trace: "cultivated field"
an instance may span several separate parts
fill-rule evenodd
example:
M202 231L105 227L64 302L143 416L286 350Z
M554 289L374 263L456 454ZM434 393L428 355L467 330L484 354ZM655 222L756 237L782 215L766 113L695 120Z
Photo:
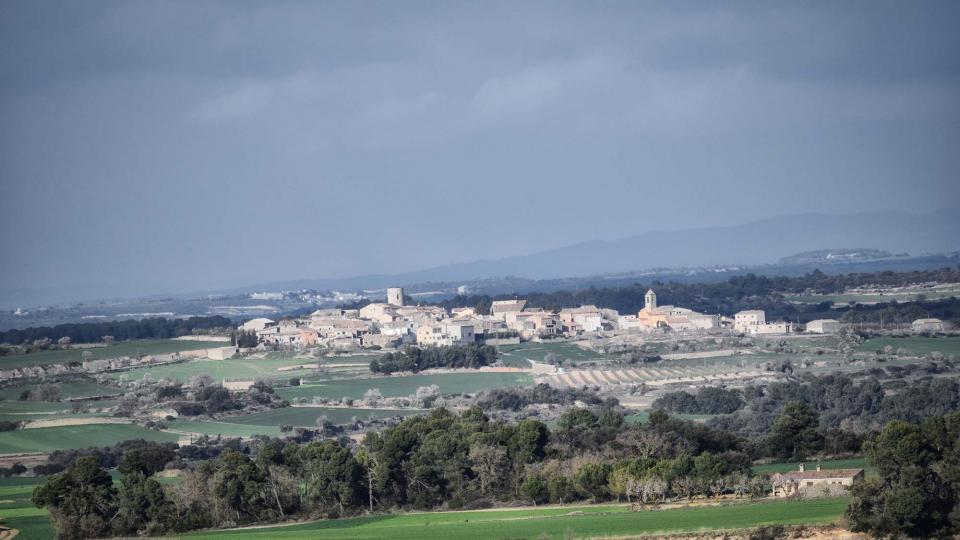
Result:
M161 432L129 424L94 424L30 429L19 429L14 431L0 432L0 454L47 452L67 449L111 446L123 440L140 439L161 442L175 442L179 438L176 434Z
M171 340L148 340L120 342L107 347L79 348L64 350L56 350L42 351L29 354L0 357L0 369L9 369L21 367L57 364L83 361L83 354L86 350L91 353L93 359L102 359L126 357L135 357L139 355L151 355L166 354L185 351L221 347L226 344L219 342L201 342Z
M487 538L555 538L624 537L650 533L745 528L771 524L827 524L839 520L847 503L847 498L837 498L786 502L780 501L721 506L709 506L646 512L631 512L626 505L571 506L526 509L461 512L423 513L320 521L292 526L205 532L187 535L191 538L272 539L322 538L326 539L459 540Z
M864 352L872 352L883 349L887 345L891 346L895 351L901 348L908 350L916 354L925 354L933 352L940 352L944 354L960 355L960 337L950 336L927 337L923 336L912 336L900 338L886 337L869 339L859 345L858 350Z
M17 538L23 540L50 540L55 538L55 529L46 510L35 508L30 500L33 489L45 480L44 478L0 478L0 520L3 526L17 529L19 532Z
M331 379L315 382L310 381L300 387L286 387L277 389L277 393L287 400L302 398L311 399L315 397L338 399L343 397L360 398L370 389L378 388L384 397L394 397L407 396L415 393L418 387L436 384L444 394L474 393L486 389L520 385L528 385L532 383L532 377L526 373L515 373L464 372L460 373L449 373L343 379Z

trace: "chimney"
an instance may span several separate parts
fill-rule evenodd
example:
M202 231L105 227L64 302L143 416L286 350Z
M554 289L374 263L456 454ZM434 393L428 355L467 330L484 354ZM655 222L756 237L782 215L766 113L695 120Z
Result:
M819 462L816 467L816 471L821 471L821 465Z
M805 464L801 462L799 465L799 470L800 472L804 472L805 470Z

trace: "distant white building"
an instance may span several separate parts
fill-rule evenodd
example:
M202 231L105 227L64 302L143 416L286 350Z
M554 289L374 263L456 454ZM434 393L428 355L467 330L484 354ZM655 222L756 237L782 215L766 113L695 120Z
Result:
M741 311L735 314L734 330L747 333L749 327L759 325L765 324L765 312L762 310L747 310L745 311Z
M840 331L840 325L839 321L832 319L822 319L810 321L806 325L806 332L810 333L827 334L832 334Z
M735 314L734 329L739 332L751 335L780 334L789 333L791 328L790 323L784 322L774 322L768 323L765 319L765 312L762 310L745 310Z
M249 298L255 300L282 300L284 297L283 293L277 292L254 292L249 295Z
M912 330L919 333L928 332L943 332L945 327L943 321L937 318L926 318L922 319L917 319L911 323Z

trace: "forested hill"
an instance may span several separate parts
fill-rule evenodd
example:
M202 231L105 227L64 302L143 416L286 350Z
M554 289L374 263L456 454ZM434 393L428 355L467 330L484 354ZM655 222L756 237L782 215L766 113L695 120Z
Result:
M798 277L745 275L732 277L726 281L717 283L690 283L666 282L636 283L630 286L526 294L527 306L553 310L591 304L599 307L615 309L621 313L634 313L644 306L644 294L650 288L655 289L660 305L672 304L703 312L730 315L745 309L765 309L769 318L784 318L803 321L826 316L841 317L848 313L856 313L870 320L871 314L878 316L881 310L894 310L886 315L909 317L916 311L917 318L929 316L951 319L960 318L960 310L956 299L898 304L894 302L882 304L832 308L829 303L804 306L788 302L784 294L809 292L827 294L841 292L848 288L868 285L897 286L928 282L949 283L960 283L960 268L895 273L888 272L827 275L818 270ZM517 295L500 295L492 297L485 295L460 295L441 302L446 308L471 306L486 311L493 300L515 298Z

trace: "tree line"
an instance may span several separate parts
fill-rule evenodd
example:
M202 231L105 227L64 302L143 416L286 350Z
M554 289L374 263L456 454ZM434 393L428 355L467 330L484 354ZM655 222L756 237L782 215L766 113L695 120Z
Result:
M185 319L173 319L161 317L118 321L63 324L51 327L32 327L24 329L13 329L0 332L0 343L15 345L27 345L39 340L49 340L56 341L64 337L70 338L71 343L100 343L106 335L114 340L165 339L190 335L196 330L207 331L228 329L234 326L230 319L220 316L208 317L192 317Z
M497 352L495 346L481 345L472 343L464 346L434 347L409 347L401 351L388 353L371 361L369 366L372 373L389 374L396 372L418 372L426 369L437 368L469 368L474 369L493 364L497 358Z

